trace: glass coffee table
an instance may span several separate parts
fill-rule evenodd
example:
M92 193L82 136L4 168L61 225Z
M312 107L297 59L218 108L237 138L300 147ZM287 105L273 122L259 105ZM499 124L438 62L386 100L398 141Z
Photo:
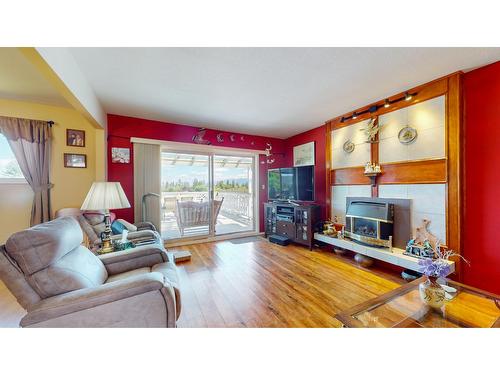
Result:
M391 327L398 328L440 328L467 327L473 328L490 327L500 328L500 296L493 294L449 280L447 280L446 304L438 310L429 307L422 302L419 295L419 284L426 279L422 277L383 295L355 306L336 315L337 319L341 321L345 327L352 327L367 328L372 327L387 328Z

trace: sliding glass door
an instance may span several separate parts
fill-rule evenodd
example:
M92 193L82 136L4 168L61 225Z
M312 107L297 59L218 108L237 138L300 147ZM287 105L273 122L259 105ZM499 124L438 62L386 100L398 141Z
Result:
M210 210L210 164L208 155L167 152L162 152L162 176L161 180L162 188L161 200L162 234L163 239L171 239L189 237L206 237L211 233L210 222L211 215Z
M254 158L250 157L223 155L213 155L214 173L214 202L220 202L220 211L216 221L215 232L217 235L250 231L254 231L254 181L253 176Z
M255 178L254 179L255 159L253 155L216 154L208 152L204 153L186 153L164 149L162 153L162 166L161 170L162 192L161 202L162 216L162 237L167 240L209 237L249 231L254 231L256 227Z

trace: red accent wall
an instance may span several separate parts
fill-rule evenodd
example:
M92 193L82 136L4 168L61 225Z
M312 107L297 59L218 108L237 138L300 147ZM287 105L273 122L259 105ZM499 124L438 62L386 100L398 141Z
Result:
M325 158L326 140L326 125L324 125L296 135L285 140L285 155L283 168L293 166L293 147L299 145L313 141L315 142L315 174L314 178L315 188L315 202L322 206L322 218L324 219L328 218L326 203L326 162Z
M132 206L131 208L117 211L118 216L130 222L134 221L133 199L134 195L133 156L133 146L130 141L130 137L135 137L178 142L193 143L192 138L198 132L199 127L190 126L116 115L109 114L108 119L108 141L107 145L108 159L108 181L115 181L120 182ZM274 152L284 152L284 141L280 139L220 131L213 129L208 129L204 139L211 141L212 145L234 148L242 148L258 150L264 150L267 143L271 143ZM281 167L283 156L275 155L276 162L270 165L265 162L265 156L259 156L259 192L260 202L267 201L267 171L269 167ZM129 164L111 163L111 147L122 147L131 149L131 160ZM263 230L263 203L260 203L260 230ZM223 134L224 143L217 142L216 137L218 133ZM229 140L230 134L235 136L234 143ZM261 189L264 184L265 189Z
M500 230L500 201L499 196L500 188L500 62L495 63L466 73L463 81L465 133L464 141L465 165L464 235L463 256L470 261L470 267L466 265L462 266L464 283L499 294L500 294L500 238L498 234Z

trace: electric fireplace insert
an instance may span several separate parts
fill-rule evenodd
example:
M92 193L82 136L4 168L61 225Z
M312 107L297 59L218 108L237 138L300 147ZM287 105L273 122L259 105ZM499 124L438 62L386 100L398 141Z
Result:
M373 247L392 247L393 226L394 214L394 205L390 203L358 200L354 200L349 202L347 209L346 216L345 236L356 242Z

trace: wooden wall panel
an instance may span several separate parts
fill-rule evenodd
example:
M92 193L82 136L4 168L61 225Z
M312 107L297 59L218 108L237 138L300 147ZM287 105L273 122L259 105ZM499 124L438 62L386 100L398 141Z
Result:
M364 173L364 167L354 167L352 168L347 168L331 170L331 185L367 185L371 183L368 177L364 176L363 171Z
M447 170L448 175L447 220L448 246L460 255L462 247L462 239L461 235L463 215L462 200L463 194L461 182L463 173L462 166L462 96L461 88L462 74L457 74L449 78L449 89L447 97L447 155L448 159ZM458 280L461 281L461 260L456 258L456 272Z
M428 160L407 162L387 164L381 165L382 173L377 179L377 184L421 184L446 183L447 177L446 159L440 159L436 160Z

